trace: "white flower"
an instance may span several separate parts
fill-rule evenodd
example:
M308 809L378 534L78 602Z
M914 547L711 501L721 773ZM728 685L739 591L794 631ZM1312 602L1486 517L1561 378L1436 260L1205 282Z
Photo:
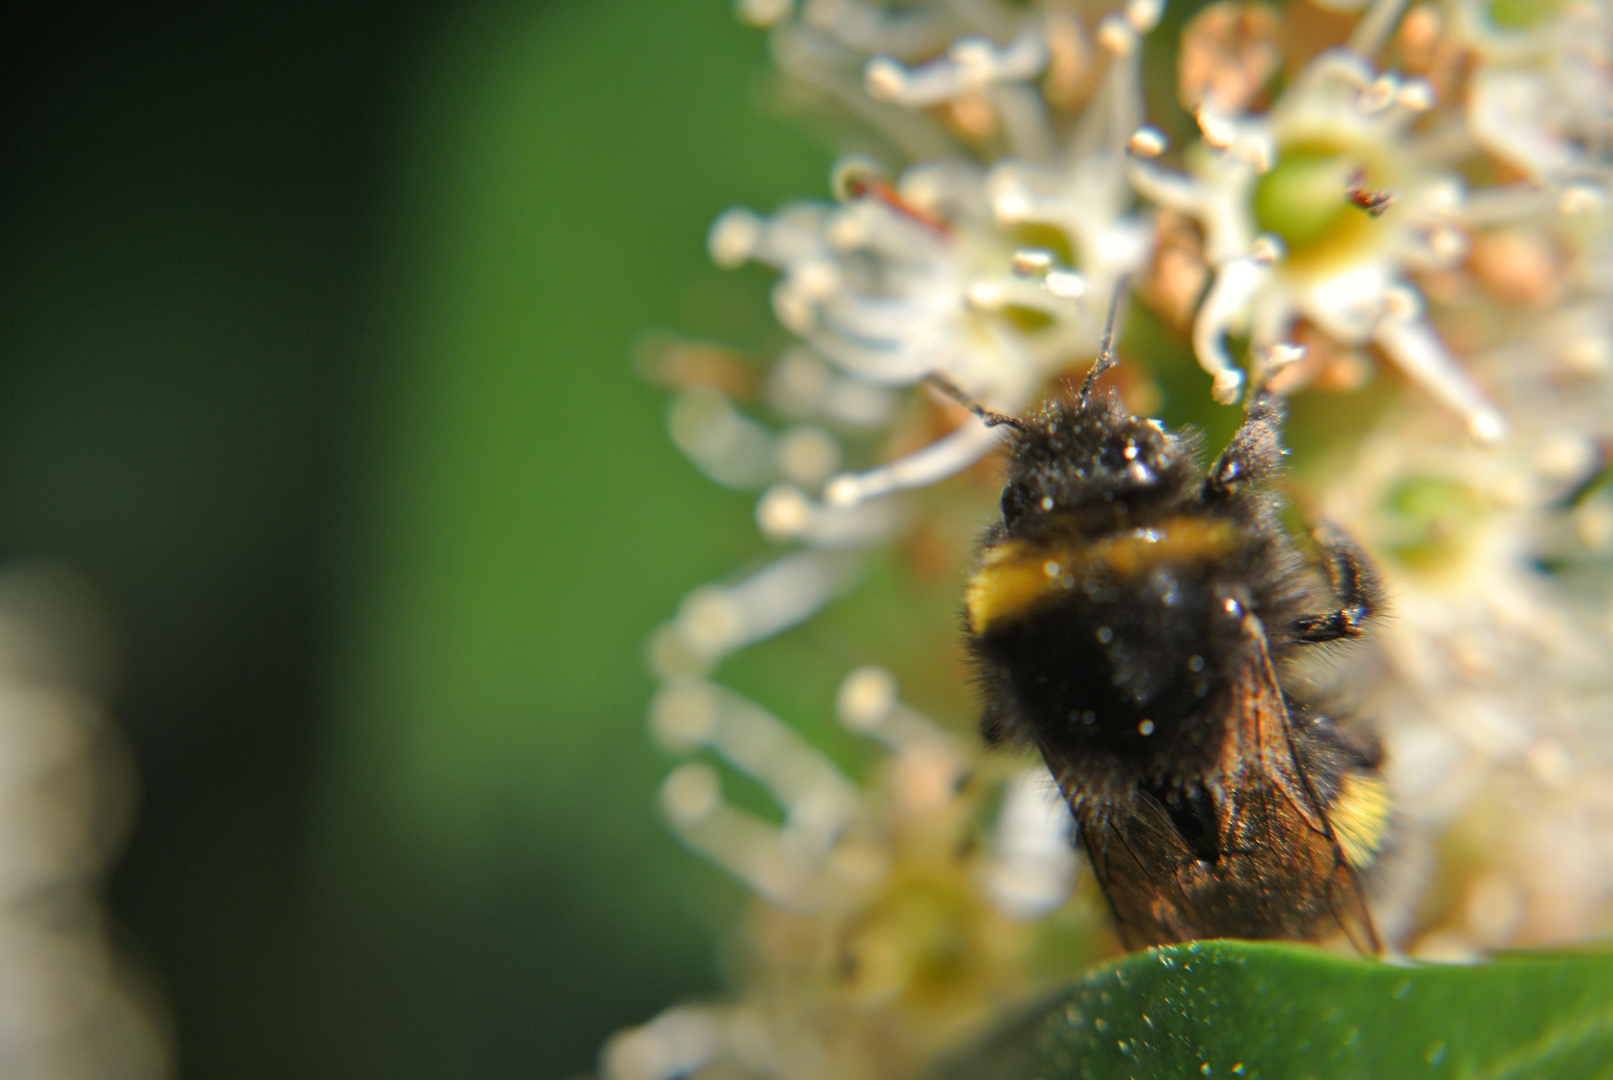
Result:
M760 262L778 271L772 306L797 340L772 363L754 416L717 384L684 386L669 417L675 442L714 480L758 492L757 524L778 548L759 569L692 591L650 648L662 686L651 714L658 740L685 759L663 787L663 809L681 838L766 897L749 930L770 952L734 1004L676 1009L614 1041L605 1058L611 1080L654 1080L733 1069L804 1078L909 1075L972 1023L1037 983L1034 942L1074 911L1067 815L1039 768L1014 776L901 701L883 668L853 670L835 703L841 722L889 749L873 783L856 784L779 718L716 682L725 656L804 621L856 583L866 555L924 519L909 491L941 482L991 451L998 431L955 407L942 434L915 440L914 401L955 393L999 413L1031 408L1058 372L1091 361L1109 301L1128 274L1167 318L1183 320L1218 401L1233 402L1252 375L1287 391L1359 379L1374 348L1413 384L1358 431L1325 419L1291 432L1334 453L1307 475L1314 507L1352 532L1380 559L1393 603L1375 662L1339 672L1380 727L1404 832L1396 890L1378 905L1386 936L1423 955L1466 955L1515 943L1567 942L1603 931L1613 902L1613 342L1613 100L1607 3L1333 1L1322 6L1361 13L1345 40L1328 42L1264 101L1281 60L1275 14L1262 5L1214 4L1184 29L1178 74L1191 125L1142 93L1141 56L1160 6L922 0L894 7L849 0L740 0L742 15L771 29L774 59L796 92L862 120L890 165L848 155L835 170L834 201L724 214L709 236L718 263ZM725 801L719 768L748 774L775 797L778 823ZM962 975L935 981L918 927L941 927ZM1415 904L1431 878L1445 899L1433 910ZM870 432L906 448L884 461Z
M1048 938L1040 921L1066 905L1076 872L1068 809L1044 769L993 770L975 752L899 699L894 679L884 669L864 666L844 679L835 705L845 727L883 743L890 755L874 784L858 787L780 720L732 692L693 678L666 684L652 709L652 725L662 744L679 753L701 746L768 789L784 814L780 826L724 801L717 772L701 762L679 766L662 786L662 809L685 842L750 885L768 904L754 913L744 944L758 953L742 1000L718 1005L679 1006L613 1038L601 1056L605 1080L668 1080L708 1069L737 1068L783 1078L855 1080L911 1075L941 1046L988 1022L1005 1001L1022 1000L1058 969L1036 961ZM985 812L998 803L993 824Z
M839 462L845 455L832 429L885 422L894 410L889 397L939 378L988 408L1013 414L1029 407L1052 375L1095 354L1108 302L1119 279L1140 269L1151 243L1147 219L1132 213L1123 147L1140 121L1139 36L1158 18L1158 5L1138 1L1100 22L1095 48L1071 12L975 3L920 6L898 15L849 0L815 0L792 20L787 6L746 6L753 20L776 22L774 51L784 71L870 118L907 153L932 152L891 181L867 158L845 158L833 177L836 203L795 203L768 217L734 208L713 224L708 247L720 266L757 261L779 270L772 303L781 322L801 339L774 364L768 395L787 417L814 425L775 435L710 387L680 394L670 416L674 439L712 478L736 487L766 486L756 516L766 537L805 548L744 579L698 589L651 648L654 668L665 675L706 672L730 652L801 621L855 580L855 551L886 540L901 520L893 495L942 480L978 461L1002 434L972 417L921 449L859 471L791 467L792 460ZM1076 76L1098 71L1077 116L1064 116L1049 97ZM995 164L977 161L969 135L1001 142L1008 156ZM930 114L942 106L959 116L950 130ZM815 453L790 455L808 443Z
M1314 59L1266 114L1252 116L1207 99L1196 108L1203 143L1188 150L1193 175L1165 170L1133 153L1130 172L1137 189L1155 203L1198 219L1205 233L1205 256L1216 278L1195 319L1194 344L1199 361L1214 377L1217 400L1235 401L1245 378L1224 344L1229 332L1247 332L1255 356L1292 341L1296 319L1306 319L1338 345L1376 344L1438 400L1461 415L1474 437L1493 441L1505 428L1499 413L1458 363L1425 318L1424 302L1407 277L1412 272L1455 265L1466 252L1460 217L1463 189L1439 142L1413 136L1413 123L1434 104L1428 83L1375 72L1366 60L1350 49L1333 49ZM1353 186L1381 190L1390 203L1380 217L1367 214L1345 198Z
M1157 5L1137 4L1100 25L1099 42L1110 55L1101 84L1070 131L1061 133L1042 90L1031 84L1059 50L1089 52L1080 27L1066 12L1018 13L983 3L942 7L952 21L925 10L897 18L846 0L807 4L802 22L775 29L782 66L798 78L835 88L837 98L875 112L898 145L933 148L938 158L911 166L892 184L865 160L849 159L836 169L837 206L796 204L767 219L746 210L729 211L712 229L710 249L723 266L756 259L781 271L772 299L780 321L841 374L875 386L908 387L940 375L989 408L1010 412L1024 409L1053 372L1095 351L1108 299L1118 279L1140 267L1150 245L1147 221L1128 214L1131 198L1122 168L1124 144L1140 121L1137 41L1158 15ZM824 491L830 504L843 507L935 482L976 461L1001 433L972 421L934 444L893 463L833 479ZM963 109L977 133L999 136L1007 156L991 167L969 160L969 148L941 131L924 110L940 107ZM949 22L970 33L923 63L907 67L900 58L934 47L940 27ZM1030 225L1064 248L1015 260ZM1001 47L983 34L992 27L1013 36ZM862 86L852 85L848 72L861 68Z
M1613 41L1608 9L1602 3L1503 3L1460 0L1450 5L1453 35L1472 50L1476 63L1469 80L1468 123L1475 138L1490 151L1539 184L1563 183L1606 171L1608 99L1613 92Z

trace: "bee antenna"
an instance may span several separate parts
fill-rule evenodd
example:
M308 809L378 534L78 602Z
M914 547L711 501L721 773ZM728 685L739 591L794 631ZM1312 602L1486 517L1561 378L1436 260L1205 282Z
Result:
M981 419L986 427L1008 426L1021 431L1025 430L1022 421L1013 416L986 408L946 377L936 373L931 373L925 377L929 383L947 397L961 405L974 415Z
M1088 404L1099 377L1118 363L1113 346L1121 302L1127 292L1131 274L1121 275L1116 281L1107 314L1099 355L1083 380L1080 392L1080 401L1083 406Z

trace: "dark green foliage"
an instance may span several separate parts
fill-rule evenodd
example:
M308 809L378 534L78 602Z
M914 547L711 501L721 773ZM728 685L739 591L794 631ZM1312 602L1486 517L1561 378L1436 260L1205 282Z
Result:
M1269 1080L1426 1077L1441 1080L1586 1080L1613 1075L1613 957L1605 954L1516 954L1473 966L1406 966L1346 958L1305 946L1213 941L1139 952L1094 970L941 1071L939 1080L1114 1080L1118 1078L1242 1077Z

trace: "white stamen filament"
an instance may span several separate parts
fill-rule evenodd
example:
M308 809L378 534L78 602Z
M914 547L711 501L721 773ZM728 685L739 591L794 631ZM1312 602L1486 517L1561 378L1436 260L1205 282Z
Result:
M780 559L733 585L708 585L692 591L681 604L673 626L681 644L695 658L711 665L735 649L769 637L805 619L852 582L855 563L845 554L805 550Z
M690 1075L718 1058L728 1047L724 1029L727 1010L703 1006L680 1006L664 1012L646 1024L619 1032L608 1041L601 1055L601 1069L605 1080L677 1080Z
M756 510L757 522L764 535L772 539L797 541L819 549L834 550L864 548L887 538L894 530L900 519L899 508L891 499L875 499L851 507L818 504L792 484L778 484L769 489L758 502Z
M1500 413L1465 374L1426 320L1420 317L1420 311L1385 314L1373 338L1409 376L1438 400L1464 418L1468 430L1473 438L1483 443L1493 443L1505 435L1506 425Z
M1266 281L1272 269L1267 248L1222 263L1207 295L1201 304L1193 329L1194 352L1201 365L1213 378L1212 395L1216 401L1229 405L1237 400L1244 378L1226 349L1225 336L1236 328L1248 309L1250 302Z
M722 801L714 772L705 765L689 764L676 769L663 785L661 800L664 814L678 837L693 849L746 884L754 892L785 909L800 910L813 906L813 867L801 864L787 854L782 830L749 813Z
M825 499L832 506L850 507L876 497L932 484L970 466L1003 437L1003 427L987 427L981 422L971 421L921 450L885 465L856 474L843 474L831 480L825 488Z

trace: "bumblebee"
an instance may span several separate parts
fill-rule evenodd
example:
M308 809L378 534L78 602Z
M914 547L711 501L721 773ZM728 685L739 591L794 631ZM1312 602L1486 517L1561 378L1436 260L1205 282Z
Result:
M1338 712L1301 700L1292 666L1310 646L1359 637L1383 604L1379 577L1365 553L1339 531L1323 527L1314 536L1332 593L1278 521L1279 502L1266 486L1281 466L1282 400L1261 388L1250 394L1240 430L1206 472L1199 463L1200 435L1127 414L1111 393L1096 393L1097 376L1114 361L1108 342L1078 393L1018 419L971 406L987 423L1011 426L1000 519L983 535L965 593L965 631L981 689L986 741L1037 747L1071 807L1086 851L1127 949L1212 937L1306 940L1346 939L1364 954L1381 952L1362 884L1382 860L1393 829L1379 745L1368 729Z

